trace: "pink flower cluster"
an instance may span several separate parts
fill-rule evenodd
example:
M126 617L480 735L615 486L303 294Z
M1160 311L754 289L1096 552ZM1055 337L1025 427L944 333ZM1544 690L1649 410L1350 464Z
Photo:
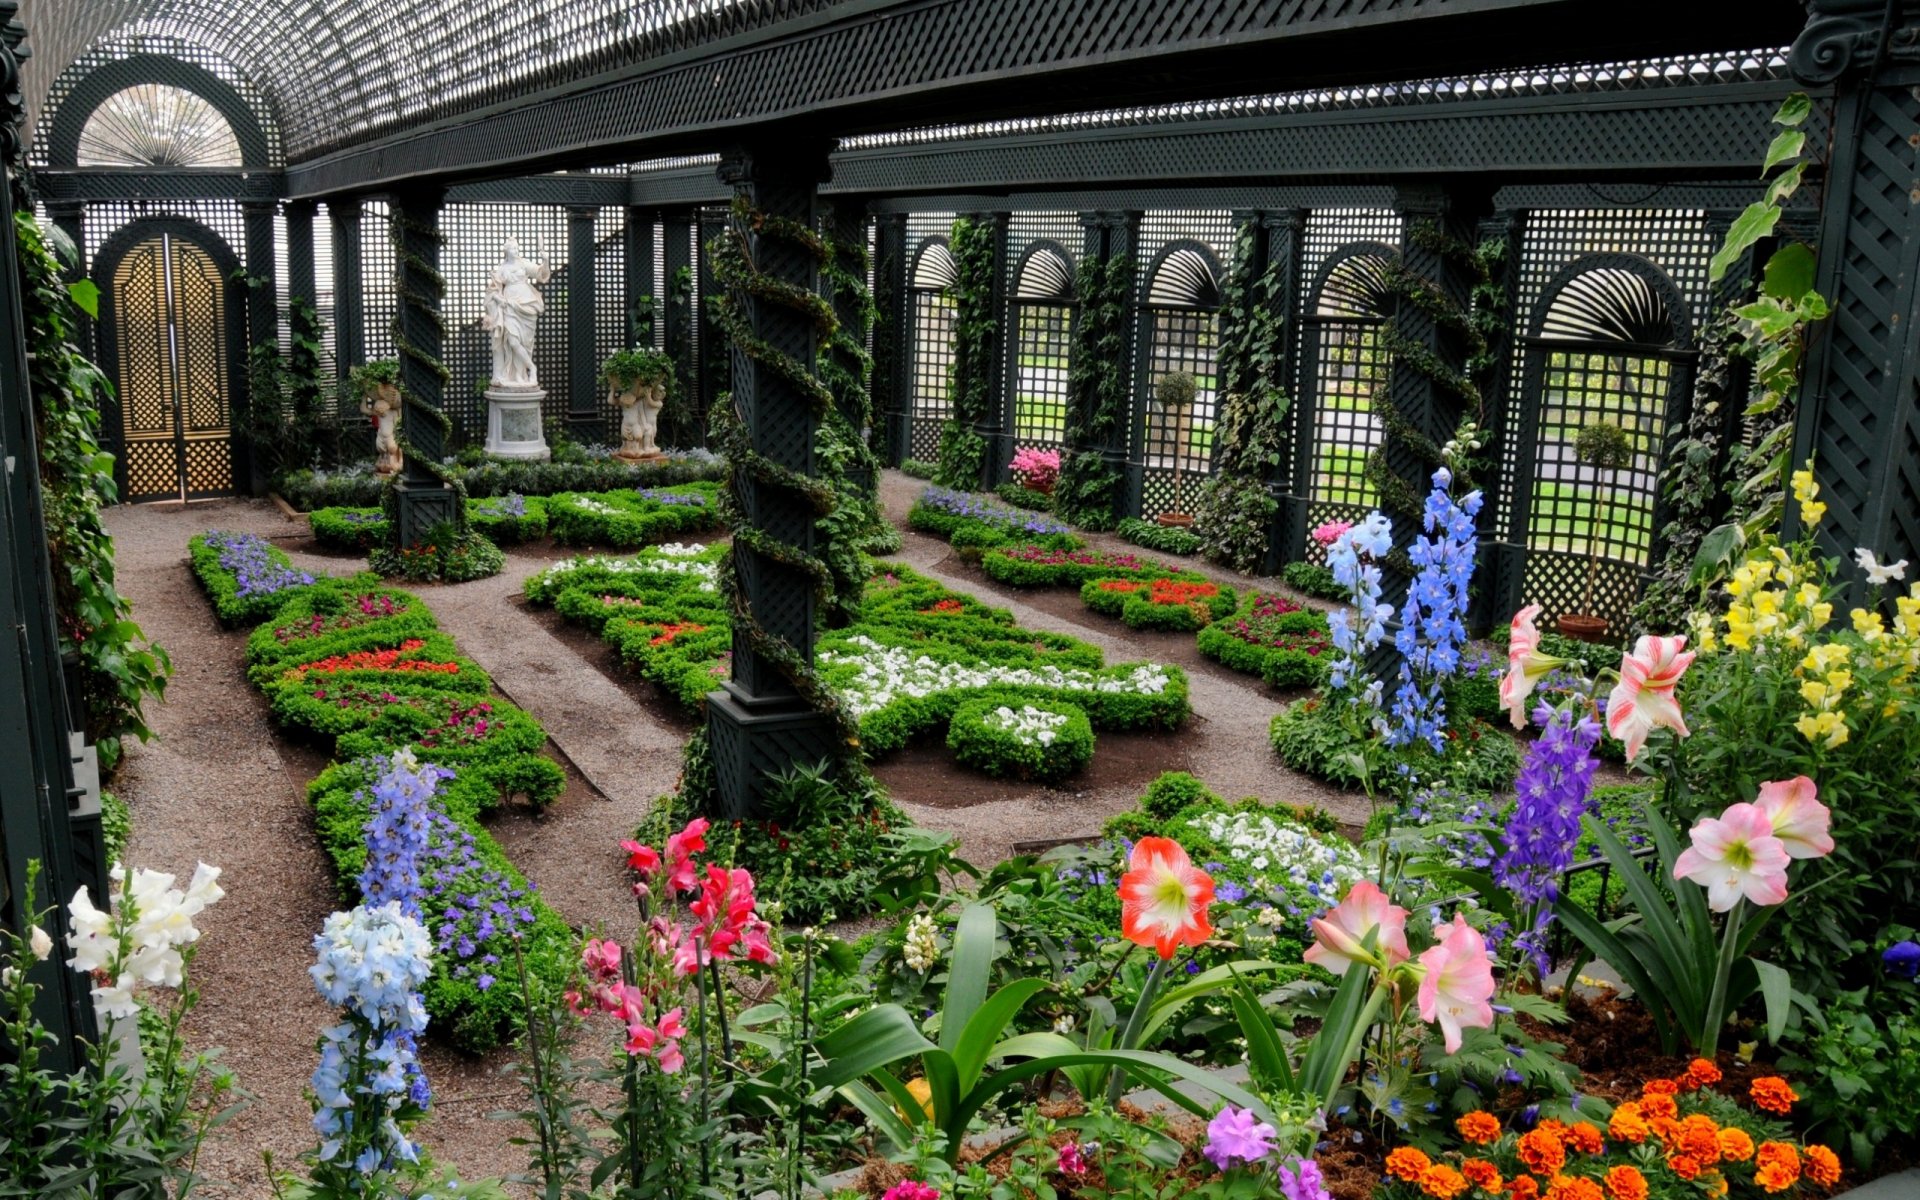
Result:
M1050 493L1057 481L1061 468L1061 457L1058 451L1028 447L1017 450L1009 466L1016 479L1024 486L1037 491Z
M907 1180L893 1185L882 1195L882 1200L940 1200L941 1192L931 1185L911 1180Z
M615 1017L627 1027L626 1052L631 1055L653 1058L667 1075L680 1072L685 1062L679 1041L686 1036L683 1007L676 1007L661 1015L656 1023L648 1024L649 998L643 990L623 977L621 966L623 952L619 944L609 939L589 939L582 949L582 964L587 977L588 993L569 991L565 998L574 1010L584 1016L599 1010Z
M621 843L629 855L628 865L643 877L634 885L635 894L645 896L663 888L666 899L692 897L686 908L693 921L670 920L665 914L654 915L648 929L657 953L671 961L674 974L689 977L711 962L744 961L768 963L774 959L770 924L757 914L753 877L745 869L696 864L693 856L705 850L709 821L695 817L681 831L666 838L664 854L634 840Z
M1817 800L1817 784L1804 775L1792 779L1761 784L1754 802L1730 804L1719 817L1702 817L1690 831L1691 846L1680 854L1672 871L1675 879L1689 879L1707 889L1709 908L1719 912L1731 911L1743 898L1763 907L1783 903L1788 896L1787 871L1792 860L1825 857L1836 846L1829 832L1831 811Z
M1448 1054L1458 1052L1465 1028L1489 1028L1494 1021L1491 1000L1495 990L1491 954L1482 935L1457 914L1451 925L1434 925L1435 944L1419 956L1417 1006L1421 1019L1439 1025ZM1355 883L1341 903L1310 922L1316 940L1303 957L1338 976L1355 964L1389 973L1400 971L1413 958L1405 936L1409 910L1392 903L1386 894L1369 880Z
M1352 529L1352 521L1329 520L1314 528L1310 534L1311 538L1322 546L1330 546Z

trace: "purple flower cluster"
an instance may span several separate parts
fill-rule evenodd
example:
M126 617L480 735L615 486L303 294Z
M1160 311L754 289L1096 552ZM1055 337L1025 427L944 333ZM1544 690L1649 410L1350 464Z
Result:
M1409 557L1417 570L1401 612L1402 624L1394 639L1401 658L1399 684L1392 707L1394 724L1387 741L1400 747L1422 739L1438 754L1445 750L1446 715L1442 684L1461 665L1461 647L1467 639L1462 619L1467 607L1477 545L1475 522L1484 500L1477 490L1456 503L1451 494L1452 473L1444 468L1435 471L1423 515L1424 532L1409 549Z
M235 578L236 596L269 595L292 587L311 585L316 581L310 573L295 568L263 538L250 534L210 530L205 534L204 543L216 550L218 564Z
M436 765L419 763L410 752L403 749L382 765L371 789L357 794L369 804L370 815L363 828L368 856L358 881L365 904L375 907L396 901L406 915L420 920L420 859L427 849L430 815L442 782L454 773Z
M1544 976L1546 965L1544 933L1551 920L1551 904L1558 898L1560 879L1572 864L1581 833L1581 819L1590 809L1597 762L1593 753L1601 732L1598 721L1581 705L1559 710L1542 703L1533 713L1544 732L1529 748L1516 781L1517 803L1505 829L1505 850L1494 865L1494 879L1515 897L1520 912L1534 914L1515 937L1515 946L1532 957Z
M454 978L470 979L483 992L492 987L509 940L534 923L531 884L520 885L480 855L472 832L436 809L429 814L429 850L423 879L423 894L440 910L430 923L438 953L455 961L449 973Z
M936 511L1022 533L1044 535L1069 532L1070 527L1051 518L994 504L970 493L937 487L927 487L919 499L919 503Z
M525 498L517 493L509 493L508 495L484 502L476 510L478 515L495 518L523 518L526 514Z
M346 510L339 513L339 518L346 523L354 525L363 525L379 523L385 520L384 514L378 510L357 511L351 510Z
M640 499L669 506L690 506L705 507L708 502L707 496L699 493L685 493L642 488L635 490Z

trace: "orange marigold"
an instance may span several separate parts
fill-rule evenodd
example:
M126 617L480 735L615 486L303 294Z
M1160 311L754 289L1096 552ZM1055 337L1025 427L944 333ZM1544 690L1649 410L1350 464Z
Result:
M1692 1180L1700 1174L1702 1165L1699 1161L1685 1154L1669 1154L1666 1160L1668 1168L1683 1179Z
M1463 1140L1476 1145L1489 1145L1501 1136L1502 1129L1500 1121L1492 1114L1479 1109L1465 1114L1456 1120L1456 1128Z
M1722 1152L1718 1136L1720 1129L1716 1122L1702 1114L1693 1114L1681 1121L1678 1135L1675 1140L1678 1151L1707 1164L1717 1162Z
M1564 1143L1571 1149L1584 1154L1600 1154L1604 1148L1604 1141L1600 1130L1589 1122L1579 1122L1566 1129L1562 1135Z
M1717 1138L1719 1146L1719 1154L1722 1161L1743 1162L1751 1158L1756 1150L1752 1137L1743 1130L1736 1127L1728 1127L1720 1130Z
M1641 1172L1632 1165L1619 1165L1610 1169L1605 1176L1606 1189L1611 1200L1647 1200L1649 1189L1647 1182Z
M1682 1090L1694 1090L1720 1081L1723 1077L1722 1072L1712 1060L1703 1057L1693 1059L1680 1077Z
M1565 1148L1560 1138L1554 1131L1544 1128L1536 1128L1523 1135L1519 1140L1517 1148L1518 1156L1534 1174L1549 1176L1556 1175L1565 1164Z
M1650 1121L1656 1119L1677 1119L1678 1113L1677 1104L1671 1095L1656 1093L1644 1096L1641 1102L1641 1110Z
M1466 1190L1470 1184L1462 1172L1446 1164L1434 1164L1421 1176L1420 1183L1423 1192L1439 1200L1452 1200Z
M1519 1175L1509 1181L1507 1187L1510 1200L1539 1200L1540 1193L1538 1183L1531 1176Z
M1598 1183L1590 1179L1556 1174L1548 1191L1543 1200L1606 1200Z
M1777 1076L1760 1076L1751 1081L1749 1092L1754 1104L1761 1109L1780 1115L1789 1115L1793 1103L1800 1099L1785 1079Z
M1635 1144L1643 1143L1649 1134L1649 1128L1642 1114L1641 1107L1637 1102L1627 1101L1616 1107L1610 1120L1608 1134L1617 1141Z
M1463 1161L1460 1168L1462 1175L1474 1185L1491 1194L1497 1194L1503 1189L1503 1179L1500 1171L1496 1165L1489 1160L1469 1158Z
M1841 1165L1835 1153L1828 1147L1818 1144L1809 1144L1803 1148L1805 1177L1824 1187L1830 1188L1836 1185L1841 1177Z
M1723 1174L1716 1172L1709 1175L1704 1183L1707 1200L1720 1200L1729 1193L1729 1182Z
M1755 1155L1756 1168L1753 1180L1766 1191L1772 1193L1783 1191L1793 1186L1801 1175L1801 1166L1798 1153L1791 1144L1773 1141L1760 1144Z
M1404 1146L1393 1150L1384 1161L1387 1173L1400 1180L1411 1183L1419 1182L1431 1165L1431 1160L1424 1152L1414 1147Z
M1670 1096L1677 1094L1681 1089L1681 1085L1678 1081L1668 1078L1657 1078L1644 1082L1643 1087L1643 1096L1663 1095Z

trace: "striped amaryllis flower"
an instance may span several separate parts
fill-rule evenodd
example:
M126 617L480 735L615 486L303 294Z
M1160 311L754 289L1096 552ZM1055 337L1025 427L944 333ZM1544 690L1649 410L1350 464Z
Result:
M1128 868L1117 889L1123 906L1122 933L1129 941L1152 948L1164 959L1171 959L1179 945L1200 945L1212 935L1208 909L1215 895L1212 877L1192 864L1184 849L1171 839L1146 836L1133 845Z
M1676 686L1696 655L1685 650L1685 636L1660 637L1642 635L1631 653L1623 655L1619 669L1620 680L1608 697L1606 720L1609 733L1623 743L1629 761L1638 757L1648 735L1655 727L1668 727L1684 738L1689 733L1675 694Z

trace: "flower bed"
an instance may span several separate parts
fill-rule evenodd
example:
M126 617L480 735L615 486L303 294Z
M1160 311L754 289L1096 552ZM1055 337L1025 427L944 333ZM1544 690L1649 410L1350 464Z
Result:
M545 497L564 492L600 492L631 488L655 488L694 482L717 482L725 477L725 459L704 450L674 451L666 462L632 465L609 455L572 462L512 462L486 461L473 466L450 465L449 474L464 484L467 495L474 500L506 496ZM296 509L311 510L337 506L368 507L380 505L384 480L372 474L369 462L337 471L298 470L283 474L274 483L275 490Z
M1056 547L1034 542L988 549L982 559L982 566L989 577L999 582L1022 587L1079 587L1095 579L1148 579L1199 580L1204 577L1131 554Z
M669 537L713 530L720 526L720 490L717 484L695 483L666 488L636 489L592 494L558 493L547 500L548 528L555 541L563 544L598 545L626 549L650 544Z
M1052 783L1080 771L1091 761L1095 748L1095 735L1084 710L1055 700L1015 707L984 698L959 705L950 721L947 743L957 763L997 777L1010 776Z
M1103 615L1120 617L1130 628L1186 632L1196 631L1233 612L1236 606L1235 592L1205 580L1146 579L1095 579L1083 585L1080 598L1088 608Z
M1325 681L1332 648L1326 616L1277 593L1248 593L1234 613L1203 628L1196 641L1200 652L1234 670L1258 675L1274 686L1288 688L1316 686Z
M290 665L336 655L395 646L408 639L425 638L438 632L437 620L418 597L401 590L370 585L362 589L354 579L310 589L291 599L269 620L258 626L249 636L246 655L249 679L257 685L270 681Z
M308 513L309 526L317 542L330 549L365 551L386 541L389 526L384 513L379 507L328 507Z
M188 543L192 570L213 603L216 615L224 625L261 620L317 581L312 574L294 567L285 553L257 535L217 531L193 536Z
M1079 545L1079 540L1072 536L1070 527L1061 521L1032 511L1000 505L974 494L937 487L927 487L909 511L908 524L911 529L953 540L957 532L968 530L975 543L983 545L1015 539L1028 540L1041 537L1057 539L1064 544Z

